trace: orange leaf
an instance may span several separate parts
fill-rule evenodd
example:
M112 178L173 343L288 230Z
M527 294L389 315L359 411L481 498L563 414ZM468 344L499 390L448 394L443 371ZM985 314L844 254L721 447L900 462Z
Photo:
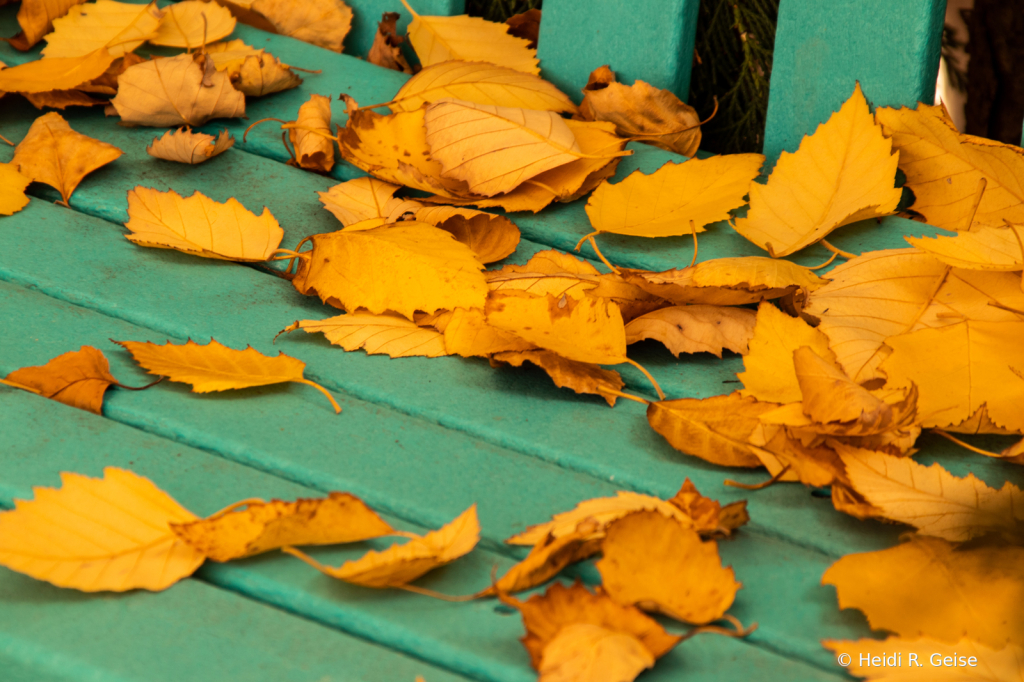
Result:
M101 351L90 346L82 346L80 350L69 352L52 359L44 365L23 368L16 370L5 377L4 383L27 389L64 404L102 415L102 404L104 393L110 385L118 383L109 371L109 363Z
M601 535L594 532L596 524L584 521L572 532L556 537L552 536L534 545L527 557L510 568L495 584L474 596L479 597L494 595L498 593L509 594L529 589L545 582L557 574L568 565L585 559L600 551Z
M654 666L655 658L637 638L627 633L614 631L587 623L575 623L562 628L544 649L538 670L540 674L537 682L632 682L643 670Z
M225 128L215 139L212 135L194 132L185 126L176 130L166 132L161 138L155 138L146 150L149 155L154 157L186 164L195 165L203 162L226 151L234 145L235 140Z
M331 120L330 97L312 94L309 100L300 106L296 121L288 127L288 138L294 148L295 159L294 164L301 168L327 173L334 167L334 144L331 131Z
M70 8L86 0L23 0L16 19L23 30L8 42L18 50L25 51L30 49L52 30L54 20L67 14Z
M720 358L724 349L745 355L754 332L756 314L750 310L718 306L691 305L661 308L631 320L625 327L627 345L648 339L655 339L661 342L678 358L681 353L709 352Z
M11 215L23 209L29 202L29 198L25 195L25 190L31 182L31 178L26 177L18 171L18 167L11 163L0 163L0 215Z
M46 58L28 62L20 65L0 70L0 92L42 93L54 90L68 90L93 80L103 75L116 58L105 49L100 49L80 57L68 58Z
M322 320L306 320L298 321L283 331L302 329L309 333L322 332L331 343L341 346L348 352L364 348L368 354L386 354L393 358L417 356L436 357L447 355L444 335L435 329L424 327L398 315L386 314L376 315L364 312L354 312Z
M625 385L617 371L604 369L594 364L567 359L551 351L538 350L501 351L492 355L492 365L506 363L519 367L526 361L543 369L558 387L571 389L580 394L594 394L603 398L613 407L618 396L608 391L619 392Z

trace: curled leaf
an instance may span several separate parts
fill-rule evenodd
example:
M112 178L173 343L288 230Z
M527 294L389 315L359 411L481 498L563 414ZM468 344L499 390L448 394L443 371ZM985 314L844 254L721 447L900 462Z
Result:
M196 50L208 43L213 43L231 34L235 27L236 21L229 10L216 3L199 0L184 0L167 6L164 16L155 34L149 38L149 42L156 45Z
M334 144L331 134L331 119L330 98L313 93L309 100L300 106L297 119L288 130L288 137L295 150L294 165L302 168L328 173L334 165Z
M741 355L747 352L749 343L754 333L756 314L751 310L717 306L690 305L662 308L633 319L625 327L627 345L647 339L655 339L661 342L678 358L680 353L710 352L720 358L724 348Z
M50 360L44 365L21 368L10 373L5 379L5 383L27 389L64 404L102 415L102 403L105 392L110 385L119 383L110 372L109 363L101 351L91 346L82 346L80 350L65 353Z
M540 682L631 682L644 670L653 666L655 661L653 654L635 636L586 623L575 623L562 628L544 649L538 669Z
M185 126L176 130L167 132L159 138L155 138L146 150L150 156L176 162L196 165L222 153L234 145L234 139L225 128L215 139L212 135L192 131Z
M412 74L412 70L401 51L400 45L405 41L405 37L398 34L397 25L400 14L396 12L384 12L367 57L367 61L375 65L405 73Z
M518 367L527 362L542 368L559 388L569 388L580 394L593 394L604 398L610 406L614 406L617 398L616 394L621 391L625 384L617 371L604 369L594 364L568 359L554 352L542 350L511 350L496 353L491 356L492 366L507 363Z

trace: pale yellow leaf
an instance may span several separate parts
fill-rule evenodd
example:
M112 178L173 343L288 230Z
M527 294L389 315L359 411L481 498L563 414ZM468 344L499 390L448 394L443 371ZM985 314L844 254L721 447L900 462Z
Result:
M363 348L369 354L386 354L393 358L417 356L436 357L447 355L444 335L434 329L420 326L404 317L392 314L373 314L362 312L356 312L321 320L302 320L291 326L286 331L297 328L310 333L321 332L331 343L341 346L349 352Z
M340 53L343 47L343 42L350 30L353 16L352 10L342 0L254 0L250 6L251 10L270 21L276 32L321 47Z
M66 58L38 59L0 70L0 92L43 93L55 90L69 90L102 76L116 58L103 47L79 57Z
M149 42L156 45L196 50L208 43L213 43L231 34L237 22L229 10L216 3L202 0L184 0L168 5L163 18L155 35L149 38Z
M445 346L448 353L465 357L484 356L507 351L522 351L535 349L535 345L518 337L513 333L495 327L487 323L483 310L479 308L458 308L453 311L452 316L445 328L444 333Z
M538 682L631 682L644 670L654 665L655 657L639 639L627 633L611 630L589 623L575 623L562 628L546 646L540 660Z
M98 0L94 3L73 6L67 14L53 22L54 31L45 37L47 44L42 53L45 58L69 58L83 56L105 46L115 59L133 51L155 33L166 11L158 8L155 2L145 5L117 2L110 0Z
M482 263L492 263L503 259L515 252L521 236L519 228L506 217L467 208L443 206L417 208L414 213L416 221L434 225L450 233L459 241L467 245L477 256ZM400 206L393 209L391 216L409 211L414 202L403 202Z
M1024 269L1024 225L1008 225L1000 227L981 226L975 231L961 232L954 236L920 237L905 237L906 241L918 249L928 253L944 263L954 267L970 269L1008 271L1019 271Z
M23 209L29 203L29 199L25 193L25 190L31 182L31 179L21 174L13 163L0 163L0 215L11 215Z
M192 131L185 126L176 130L169 131L159 138L154 138L153 142L146 148L148 154L157 158L193 165L202 163L209 159L222 153L234 145L234 139L225 128L215 139L212 135Z
M52 30L54 20L65 15L72 7L86 0L23 0L17 15L17 19L22 31L9 40L10 44L20 51L27 51Z
M631 320L625 327L627 345L647 339L659 340L678 358L681 353L709 352L720 358L724 349L741 354L746 353L754 332L756 313L752 310L717 306L692 305L661 308Z

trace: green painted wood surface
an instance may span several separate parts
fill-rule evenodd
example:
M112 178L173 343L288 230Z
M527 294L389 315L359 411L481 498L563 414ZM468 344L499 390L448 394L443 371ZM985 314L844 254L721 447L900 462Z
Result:
M577 102L582 99L581 91L593 70L606 64L616 73L619 81L628 84L638 79L671 91L685 101L688 97L699 0L646 0L641 4L624 3L618 0L545 0L537 49L543 77L553 82Z
M855 81L859 81L869 103L875 106L915 106L918 101L932 103L940 56L940 45L946 0L828 0L784 0L780 5L772 69L764 149L771 165L782 151L795 151L804 135L809 134L850 96Z

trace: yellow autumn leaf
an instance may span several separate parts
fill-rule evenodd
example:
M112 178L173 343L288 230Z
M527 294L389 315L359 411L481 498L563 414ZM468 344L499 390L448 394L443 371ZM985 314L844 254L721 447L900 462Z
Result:
M1024 225L1015 225L1009 224L1001 227L980 227L976 230L968 232L961 232L953 236L922 237L918 238L907 236L906 241L916 248L929 254L948 265L959 268L1004 271L1019 271L1024 269Z
M631 682L644 670L654 665L655 657L637 638L628 633L611 630L589 623L573 623L561 629L544 649L538 669L538 682Z
M615 600L624 604L635 604L647 610L655 610L678 620L695 624L705 624L720 619L732 604L741 584L735 581L733 569L721 566L716 542L702 540L697 532L656 511L638 511L616 521L608 528L602 547L603 558L595 564L602 577L602 587Z
M209 59L213 62L216 69L233 73L237 72L246 59L251 56L258 56L265 53L265 50L252 47L248 45L241 39L233 39L228 41L212 43L206 46L205 51Z
M720 358L724 349L741 354L747 353L749 343L754 333L756 314L751 310L717 306L692 305L661 308L631 320L625 327L627 345L647 339L655 339L662 343L678 358L681 353L709 352Z
M400 216L406 212L413 212L423 206L418 202L397 198L393 195L402 187L368 176L353 179L333 186L324 192L317 192L320 202L346 227L365 221L372 220L379 220L378 226L394 221L398 217L392 218L396 213Z
M120 385L110 372L109 363L102 352L92 346L83 346L77 351L71 351L51 359L45 365L24 367L11 372L0 383L30 391L70 406L102 415L103 395L110 385Z
M218 70L228 73L234 87L245 95L257 97L297 87L303 83L302 79L276 57L262 49L256 49L245 44L243 40L237 39L207 46L206 53Z
M1024 321L994 322L969 320L936 329L924 329L887 338L885 342L893 351L879 366L889 379L887 386L900 387L917 386L920 391L918 409L922 425L926 427L944 427L961 423L985 405L989 417L996 425L1019 433L1024 431L1024 413L1020 408L1024 398L1024 378L1014 372L1011 368L1024 366Z
M702 159L693 158L681 163L667 163L647 176L637 169L618 184L602 183L592 194L586 205L587 214L595 231L644 237L663 237L690 234L693 229L702 233L709 224L729 218L730 211L742 206L752 180L758 176L765 157L758 154L731 154Z
M463 61L482 61L535 75L540 74L535 49L529 48L529 41L508 34L508 24L491 22L478 17L461 16L422 16L417 14L406 0L401 2L414 18L408 28L410 42L424 68L437 64L454 60Z
M334 167L334 144L331 131L331 117L330 98L313 93L309 100L300 106L296 120L292 127L288 127L288 137L294 149L294 158L293 163L299 167L327 173Z
M104 100L97 99L79 90L53 90L48 92L36 93L21 93L37 109L53 108L62 110L72 106L98 106L106 104Z
M12 38L8 39L11 45L20 51L27 51L37 43L47 34L51 32L54 20L65 15L72 7L86 0L23 0L17 15L17 19L22 31Z
M583 298L589 292L600 286L599 276L595 274L580 274L565 272L550 273L523 271L521 266L512 265L485 273L491 291L500 291L519 290L538 295L552 295L558 297L565 295L575 299Z
M251 3L250 9L271 23L276 33L289 36L298 40L341 53L343 46L343 42L350 30L353 17L352 9L340 0L256 0Z
M741 395L754 397L763 402L793 403L802 401L802 393L793 362L793 353L805 345L827 361L835 361L835 356L829 347L829 340L827 336L801 319L789 316L771 304L764 302L758 308L756 322L748 353L743 358L745 371L737 374L744 387L741 391Z
M67 14L53 21L54 31L45 37L47 44L42 51L44 58L70 58L83 56L105 46L109 53L116 58L132 52L155 33L165 12L157 7L155 2L145 5L117 2L110 0L98 0L91 4L73 6Z
M299 499L293 502L252 500L245 500L207 518L171 523L171 530L180 538L209 558L219 562L252 556L285 546L322 545L356 542L395 533L394 529L358 498L348 493L332 492L325 498Z
M891 419L891 410L888 404L851 380L836 364L832 358L826 359L808 346L802 346L793 352L793 367L802 398L802 412L817 423L844 422L859 422L865 424L873 424Z
M600 551L600 537L590 532L594 524L585 522L571 532L558 537L548 538L534 545L524 559L511 567L504 575L490 586L474 595L477 598L499 594L510 594L526 590L546 582L570 564L586 559Z
M129 67L118 79L118 93L110 102L124 123L158 127L165 127L185 125L198 126L213 118L227 118L245 116L245 96L233 87L227 74L216 70L211 60L199 52L142 62Z
M383 551L371 551L359 559L346 562L338 568L326 566L292 547L284 550L303 560L327 575L349 583L375 588L402 587L430 571L453 561L471 551L479 540L480 529L475 504L454 520L440 529L412 539L403 545L394 545Z
M196 50L208 43L213 43L231 34L237 22L229 10L216 3L199 0L184 0L167 6L162 20L155 34L149 38L150 44Z
M896 457L879 452L853 448L836 444L836 448L845 465L850 485L885 518L914 526L922 534L960 542L995 531L1014 532L1024 525L1024 491L1008 481L997 491L970 473L964 478L955 477L937 462L926 468L907 457Z
M935 682L938 677L953 682L1024 682L1024 648L1012 644L995 650L966 637L948 644L931 638L909 639L892 636L884 640L869 639L851 640L823 640L822 645L837 654L848 654L851 662L847 670L850 674L870 680L885 682ZM887 661L897 664L893 667L882 661Z
M190 340L179 345L168 342L162 345L146 342L117 342L131 354L135 361L151 374L167 377L170 381L192 384L193 392L202 393L270 385L287 382L301 383L314 387L326 396L338 414L341 408L327 390L302 376L306 363L281 353L277 356L265 356L251 347L241 351L229 348L212 339L208 344L202 345Z
M452 234L456 239L470 248L482 263L492 263L503 259L514 253L521 237L520 229L507 217L467 208L445 206L419 207L414 211L415 221L433 225ZM399 206L392 212L403 212L411 208L410 201L405 205Z
M555 112L493 106L449 99L444 99L427 106L425 115L426 137L432 158L441 162L444 176L466 182L470 191L476 194L491 196L509 191L536 175L573 161L583 155L571 130Z
M128 209L129 221L124 225L132 232L124 236L130 241L141 246L172 249L208 258L249 262L265 262L278 247L285 234L267 207L258 217L233 198L224 203L217 202L196 191L192 196L185 198L173 191L161 192L154 189L138 186L128 192Z
M811 135L805 137L795 153L783 152L765 186L754 182L750 187L750 209L746 217L737 219L734 226L739 233L775 257L789 255L823 238L838 227L862 220L888 215L894 212L903 192L894 186L899 153L891 154L892 142L885 137L869 112L868 105L858 84L847 102Z
M899 167L907 176L906 184L914 193L915 201L911 208L922 215L928 223L948 229L972 229L976 226L1001 227L1004 219L1024 224L1024 150L1015 146L958 133L954 125L946 117L941 107L919 104L916 110L879 107L874 115L900 155ZM983 178L986 184L977 207L979 183Z
M509 364L519 367L525 362L533 364L545 371L557 387L573 389L576 393L599 395L611 406L615 405L617 395L625 385L617 371L604 369L595 364L568 359L552 351L534 350L506 350L494 353L491 357L492 365Z
M0 92L17 92L25 94L42 93L57 90L69 90L102 76L114 61L114 57L104 47L82 56L70 58L44 58L0 70Z
M547 249L536 253L523 265L509 264L501 270L510 273L529 273L558 274L565 273L584 276L592 275L596 276L601 273L591 262L568 253L552 249Z
M1018 605L1024 601L1024 548L1013 546L983 546L958 551L956 546L942 539L914 535L907 542L891 549L847 555L836 562L824 573L822 584L836 586L840 609L855 608L864 612L871 630L886 630L906 638L929 637L947 643L954 643L965 637L997 650L1007 645L1024 646L1024 617Z
M313 250L303 254L297 276L291 281L297 290L308 295L315 293L324 301L350 311L362 308L377 314L390 310L412 319L416 311L433 312L458 308L483 307L487 289L482 270L483 266L468 247L458 241L449 233L429 225L413 222L403 222L395 225L357 231L350 230L312 236Z
M576 107L570 99L553 85L537 76L526 72L482 61L444 61L425 67L412 77L402 86L388 105L394 111L412 111L424 104L448 98L496 106L550 111L562 113L575 113Z
M301 329L309 333L322 332L331 343L341 346L348 352L364 348L368 354L386 354L393 358L417 356L436 357L447 355L444 335L435 329L422 327L404 317L393 314L374 314L363 312L355 312L320 320L300 320L283 331Z
M510 351L524 351L536 349L535 345L519 337L513 333L488 324L483 308L456 308L444 331L445 346L448 353L465 357L484 356Z
M204 555L176 537L169 524L193 521L196 517L146 478L122 469L106 467L103 478L96 479L68 472L61 474L62 488L34 488L35 497L32 501L16 500L14 510L0 513L0 565L59 586L89 592L140 589L159 591L192 574L204 562Z
M55 111L36 118L23 140L16 147L12 164L20 169L21 174L35 181L45 183L60 192L63 204L67 205L74 191L87 174L119 158L123 153L119 148L79 133L71 129L70 125Z
M195 132L186 127L182 127L173 131L169 131L159 138L154 138L153 142L146 148L148 154L156 158L194 165L201 163L224 152L233 146L235 141L225 128L217 137L203 133Z
M17 166L12 163L0 163L0 215L11 215L23 209L29 203L29 199L24 192L32 180L19 172Z

